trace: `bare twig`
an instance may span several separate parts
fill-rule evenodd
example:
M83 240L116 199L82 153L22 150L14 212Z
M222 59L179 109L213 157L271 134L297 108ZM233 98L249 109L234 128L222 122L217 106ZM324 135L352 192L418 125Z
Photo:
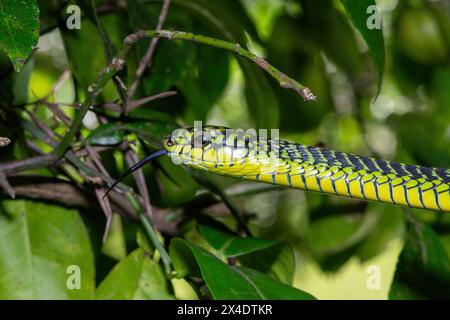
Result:
M105 228L103 236L103 242L105 242L108 236L112 221L112 210L110 201L107 197L103 197L107 189L101 187L95 189L96 196L101 208L104 213L106 217L106 221ZM100 155L90 146L86 146L86 149L90 157L90 165L95 167L104 175L110 177L106 169L103 165L101 161Z
M89 109L92 107L103 88L114 76L118 72L122 69L125 63L124 58L114 58L110 64L101 72L96 82L89 87L89 94L86 100L81 106L79 111L75 117L69 130L55 150L54 153L57 158L62 157L69 147L81 124L84 117Z
M146 53L140 62L136 72L135 78L130 87L128 93L127 103L126 104L128 109L128 104L133 98L135 94L140 81L146 69L151 66L152 58L158 42L158 38L156 37L151 40L151 42ZM167 15L170 3L170 0L164 0L164 2L159 16L157 25L155 30L161 30Z
M177 94L177 92L175 91L165 91L160 93L140 99L131 101L128 103L126 108L125 113L128 113L141 106L152 101L172 96ZM102 109L107 109L113 111L119 112L123 110L123 105L119 102L107 102L102 105Z
M15 198L15 191L8 181L5 174L4 173L0 171L0 186L11 198Z
M204 44L223 49L235 53L248 59L253 62L276 79L281 87L294 90L307 101L311 101L316 100L316 96L312 93L310 89L306 87L271 65L264 59L256 55L241 47L238 43L234 43L214 38L187 32L162 30L141 30L128 36L124 41L128 47L134 43L143 39L156 37L157 38L166 38L170 40L176 39L190 41Z
M46 105L53 113L55 117L67 125L70 125L70 120L59 107L60 107L60 104L53 102L48 101L53 97L63 84L71 75L70 70L65 70L58 79L52 86L51 90L47 95L42 98L40 98L32 105L41 104Z
M105 242L108 236L110 229L112 221L112 210L109 198L105 197L105 199L103 196L107 189L103 188L97 188L95 191L97 199L106 217L106 221L105 228L102 240Z
M131 101L127 105L126 112L130 112L135 109L149 102L168 97L178 94L177 93L176 91L166 91L157 94L140 99Z
M106 176L110 177L109 176L109 174L106 169L101 162L101 158L97 151L92 147L88 145L85 148L90 157L94 163L97 169Z
M67 69L61 74L61 75L58 79L53 85L51 90L47 97L47 98L56 93L61 87L64 82L71 76L71 71Z
M12 173L16 173L22 171L41 168L46 167L56 162L58 159L51 154L47 154L42 156L37 156L22 160L13 161L0 164L0 172L3 172L5 174Z
M83 175L91 181L95 183L101 184L103 180L103 182L114 183L114 179L113 179L108 175L106 175L88 166L77 157L73 152L74 151L68 150L64 156L66 160L76 167L80 172ZM22 126L33 134L35 137L44 141L49 145L55 147L58 143L57 141L49 137L39 129L35 127L27 122L23 122ZM130 192L131 190L127 185L119 184L120 188L126 192ZM57 158L50 154L54 160L53 162L49 164L57 163L60 159ZM0 171L2 171L2 167L0 164ZM45 167L46 165L41 166ZM90 178L93 177L94 179Z
M153 215L148 190L142 170L138 170L134 172L133 171L133 175L139 190L147 217L153 222ZM134 152L129 149L125 154L127 162L130 167L134 165L134 164L138 162L138 158Z
M9 180L15 191L17 197L32 199L36 199L54 202L67 206L86 209L92 209L96 210L95 205L95 199L89 190L84 190L69 182L56 179L38 176L26 175L20 176L11 176ZM112 191L110 197L112 210L129 219L137 221L139 220L135 210L122 194ZM164 230L170 230L168 224L157 218L158 227L160 224ZM160 215L159 211L163 209L153 208L153 212L158 212L158 216Z

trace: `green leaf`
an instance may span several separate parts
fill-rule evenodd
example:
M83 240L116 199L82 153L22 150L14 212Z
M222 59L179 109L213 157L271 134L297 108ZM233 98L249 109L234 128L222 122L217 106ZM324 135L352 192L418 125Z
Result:
M409 224L404 247L399 257L394 278L389 294L389 299L424 299L428 298L433 299L447 299L450 295L450 262L445 249L438 236L430 227L416 221L414 221Z
M221 95L228 82L229 70L229 54L219 49L210 47L205 45L198 45L196 52L196 60L202 62L196 65L196 70L188 75L180 84L180 88L187 99L187 109L185 115L186 121L191 122L201 119L205 122L208 112Z
M101 250L102 254L107 256L116 260L120 260L126 257L127 253L124 232L122 224L122 219L120 215L113 213L111 219L111 223L110 228L108 231L108 235L103 244Z
M0 0L0 48L8 55L12 62L16 71L20 71L26 60L37 43L39 36L39 9L35 0L24 0L20 1L14 0Z
M368 20L372 18L371 15L382 14L378 11L375 13L371 11L367 13L369 6L376 6L375 0L340 0L356 29L360 32L368 47L374 64L378 82L378 94L380 90L383 76L385 60L385 51L383 33L381 28L368 29Z
M423 113L408 113L401 116L391 116L391 127L395 129L402 142L402 146L414 157L416 162L424 166L447 168L450 160L450 141L447 134L448 120L443 112L438 118L434 114L422 112ZM414 128L414 135L411 134L411 128ZM416 126L419 121L420 126ZM429 143L429 141L434 141L434 143Z
M124 137L124 132L122 128L118 125L114 123L107 123L101 125L90 133L86 140L89 144L98 145L113 145L118 144L122 142Z
M152 59L152 64L151 69L147 73L143 75L142 84L142 96L147 96L161 92L170 89L174 84L178 84L189 75L189 70L195 65L197 48L193 44L182 41L165 41L161 39ZM127 11L132 29L154 29L160 13L162 3L155 3L145 4L138 1L133 1L127 0ZM165 28L182 29L192 29L192 19L190 15L171 4L170 13L167 17L165 24ZM136 54L138 62L146 52L149 45L148 41L136 44L133 50Z
M89 299L93 297L95 284L95 278L93 254L87 231L77 211L57 206L30 201L14 200L8 200L0 202L0 299ZM71 266L79 266L81 289L69 289L67 285L76 274L69 271Z
M160 265L149 257L143 249L139 248L134 251L127 257L116 265L112 271L108 275L99 286L96 292L96 299L119 300L144 300L156 299L165 300L174 298L171 292L168 282Z
M253 118L258 128L275 128L279 127L279 109L278 102L271 86L263 72L255 66L251 65L248 61L243 61L239 58L240 65L245 77L245 94L250 114Z
M328 216L313 222L310 227L307 233L306 238L309 247L315 256L334 254L351 247L358 243L367 236L374 227L378 219L378 215L368 212L364 216L352 215L347 216L339 215ZM330 234L330 230L334 230L332 234Z
M235 257L245 266L250 267L259 271L267 274L287 284L292 284L295 268L295 257L292 247L286 242L253 237L240 238L224 226L216 221L206 224L198 223L198 228L200 233L208 243L212 247L226 257Z
M307 293L281 283L258 271L242 267L230 267L215 256L204 249L192 243L187 242L182 239L174 238L170 245L170 253L174 267L178 277L183 277L189 274L194 276L200 274L205 281L214 299L251 299L255 300L268 299L314 299L314 297Z
M162 207L176 207L193 199L199 187L195 181L188 173L183 166L175 165L169 157L161 157L157 162L159 166L158 175L158 180L154 179L149 181L150 189L160 195L158 205ZM161 190L163 191L161 195Z
M292 91L276 86L275 89L276 97L279 102L279 126L281 130L292 132L304 132L309 131L318 127L324 118L333 108L333 102L330 92L330 86L328 78L326 74L325 65L321 56L321 52L317 47L311 38L309 29L305 26L307 21L300 18L295 19L286 14L281 16L277 19L273 30L269 40L268 55L268 60L275 66L290 76L298 80L302 83L306 83L311 90L320 98L316 101L305 101ZM298 37L297 41L292 41L290 34L296 34ZM265 112L264 106L259 112Z

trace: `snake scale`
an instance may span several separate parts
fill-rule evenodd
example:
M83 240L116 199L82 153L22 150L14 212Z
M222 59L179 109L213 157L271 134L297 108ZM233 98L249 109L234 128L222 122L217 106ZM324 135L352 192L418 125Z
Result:
M419 208L450 212L450 170L403 164L331 150L324 148L299 144L281 140L272 140L260 137L254 132L234 130L223 127L206 126L199 128L178 129L164 139L164 149L147 157L132 167L112 186L110 190L128 174L138 169L154 158L165 154L169 155L175 163L218 174L253 181L257 181L294 188L335 195Z

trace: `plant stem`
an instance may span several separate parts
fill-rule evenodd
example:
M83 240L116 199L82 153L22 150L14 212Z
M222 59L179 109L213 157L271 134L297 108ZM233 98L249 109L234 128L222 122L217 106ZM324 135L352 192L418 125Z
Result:
M53 155L49 154L48 155L38 156L33 157L22 160L19 160L0 164L0 172L7 174L12 173L16 173L21 171L33 169L37 169L48 166L56 162L57 160Z
M166 38L170 40L177 39L190 41L204 44L223 49L235 53L248 59L253 62L277 80L281 87L294 90L307 101L316 100L316 96L311 92L311 90L285 74L270 64L264 59L241 47L238 43L234 43L210 37L187 32L162 30L141 30L134 34L128 36L125 40L125 44L129 46L135 42L147 38Z

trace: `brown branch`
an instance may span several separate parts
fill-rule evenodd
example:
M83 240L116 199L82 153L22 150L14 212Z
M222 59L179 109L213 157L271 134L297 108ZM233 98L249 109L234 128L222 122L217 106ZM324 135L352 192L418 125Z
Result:
M4 173L0 171L0 186L11 198L15 198L15 192L14 190L7 179L5 174Z
M82 209L82 213L93 210L100 210L101 208L94 205L96 202L92 192L87 189L85 190L76 186L69 182L56 179L36 176L17 176L9 178L18 199L19 198L47 201L65 206ZM125 218L138 222L139 218L134 208L127 200L127 196L115 191L111 191L109 198L110 198L112 211L116 212ZM174 236L178 235L178 231L176 225L167 221L165 217L167 216L167 209L152 207L155 226L162 232Z
M15 173L22 171L41 168L49 166L53 164L59 160L51 154L47 154L45 155L32 157L27 159L8 162L0 164L0 172L3 172L4 174Z

